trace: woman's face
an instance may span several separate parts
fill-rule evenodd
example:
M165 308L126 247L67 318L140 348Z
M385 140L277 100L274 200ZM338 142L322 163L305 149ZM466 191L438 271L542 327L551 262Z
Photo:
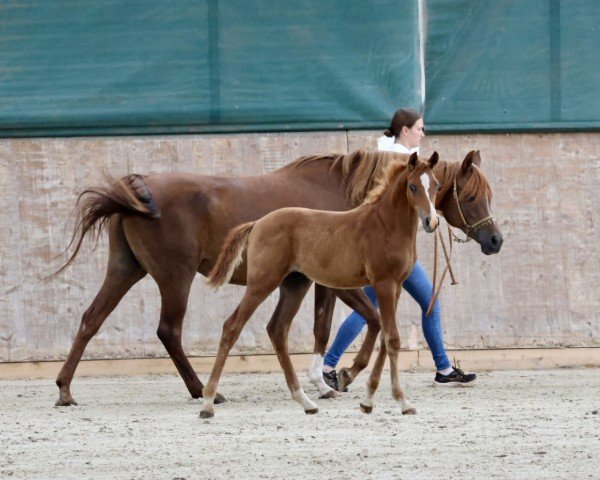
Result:
M414 124L411 128L405 127L402 128L401 141L406 147L410 149L414 148L419 147L421 140L425 135L424 128L424 123L422 118L419 118Z

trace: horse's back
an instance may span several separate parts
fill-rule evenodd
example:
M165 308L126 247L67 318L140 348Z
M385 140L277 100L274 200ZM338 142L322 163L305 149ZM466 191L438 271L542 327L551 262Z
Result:
M336 212L296 208L279 209L265 216L257 222L251 234L248 256L253 257L259 262L265 261L272 265L276 263L283 264L292 271L299 271L318 283L338 288L352 288L365 285L365 275L360 244L356 229L359 225L358 218L353 219L359 212Z

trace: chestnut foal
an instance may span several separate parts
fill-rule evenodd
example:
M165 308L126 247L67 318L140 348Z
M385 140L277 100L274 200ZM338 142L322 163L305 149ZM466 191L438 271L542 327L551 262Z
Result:
M396 162L390 163L378 185L371 191L362 205L348 212L339 213L297 208L284 208L271 213L257 221L244 224L230 231L215 265L209 275L210 285L218 286L228 282L247 248L247 287L240 304L224 324L219 348L210 377L203 391L204 405L200 413L202 419L214 416L214 403L218 382L227 357L244 326L256 309L289 273L297 272L320 284L336 288L352 288L372 284L379 298L383 336L390 362L393 398L401 403L402 414L415 414L416 410L410 405L401 388L398 373L398 358L400 343L395 314L402 283L410 273L416 260L416 236L419 217L426 231L432 232L439 226L435 206L435 198L439 185L432 170L439 158L435 151L428 163L419 161L416 154L411 155L408 163ZM269 332L293 399L301 404L307 414L318 412L317 406L306 396L299 383L288 353L287 330L283 334L273 335ZM368 385L367 397L361 405L365 411L371 409L379 378L372 378Z

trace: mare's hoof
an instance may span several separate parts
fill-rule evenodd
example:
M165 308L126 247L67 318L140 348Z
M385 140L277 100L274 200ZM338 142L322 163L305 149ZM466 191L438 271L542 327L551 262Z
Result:
M339 390L343 392L353 381L349 373L349 369L347 368L343 368L338 372L338 376Z
M205 419L212 418L214 417L214 413L209 411L201 410L199 415L201 419Z
M219 393L217 393L215 397L214 402L216 404L220 404L226 402L227 400L224 396Z
M64 400L61 398L55 402L55 406L76 406L79 404L72 398L66 400Z
M411 407L403 411L402 412L403 415L416 415L417 412L416 409Z
M318 413L318 408L313 408L315 409L311 409L305 410L305 413L308 415L310 415Z
M363 405L361 402L360 407L362 412L368 414L372 413L374 407L370 406Z
M338 393L334 390L330 390L330 391L324 394L319 397L321 399L330 399L338 397Z

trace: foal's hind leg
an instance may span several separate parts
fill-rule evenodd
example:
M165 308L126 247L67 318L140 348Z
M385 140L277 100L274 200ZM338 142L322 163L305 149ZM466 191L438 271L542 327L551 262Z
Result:
M147 274L134 257L124 237L120 218L115 217L110 223L109 232L110 249L106 276L102 286L91 305L82 316L81 323L67 358L58 375L56 383L59 388L59 398L55 406L77 405L70 392L70 386L74 373L88 343L97 332L107 317L119 303L122 298L133 285Z
M267 328L268 333L277 355L293 399L302 405L307 414L317 413L317 407L306 395L301 387L290 358L287 343L287 339L291 323L299 308L311 284L310 280L302 274L294 273L285 278L280 287L280 300ZM332 395L333 390L324 383L322 375L322 356L320 364L313 362L309 376L313 375L312 370L316 369L321 383L317 386L322 395Z
M351 368L342 368L338 374L338 378L340 390L344 391L345 388L352 383L358 374L367 367L378 335L381 328L380 317L378 311L364 292L360 289L354 289L352 290L334 290L335 294L347 305L362 316L367 322L367 333L360 349L354 360Z
M249 285L240 303L233 313L224 324L218 352L208 381L203 390L204 404L200 412L200 418L209 418L214 416L214 406L217 387L226 360L231 349L237 340L240 334L242 329L256 309L277 286L281 279L279 278L273 284L259 288L254 288Z
M382 337L380 349L378 353L372 370L367 383L367 393L365 399L360 404L361 410L365 413L371 413L373 409L373 400L375 392L378 388L385 361L387 352L385 346L385 341Z

